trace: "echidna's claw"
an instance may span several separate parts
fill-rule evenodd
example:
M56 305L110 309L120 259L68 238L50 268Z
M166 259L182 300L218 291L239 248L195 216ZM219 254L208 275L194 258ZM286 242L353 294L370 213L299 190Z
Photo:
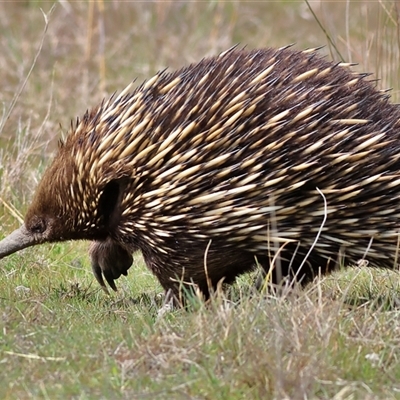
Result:
M93 274L98 282L105 291L107 293L109 293L103 278L103 276L111 288L115 291L118 291L114 281L122 275L127 275L128 270L133 263L133 259L131 254L117 243L109 239L103 241L98 241L92 242L89 252L90 254Z
M92 270L93 274L100 285L104 291L108 294L109 294L108 288L107 287L104 282L102 272L102 270L100 266L92 257L92 262L91 267L92 265Z

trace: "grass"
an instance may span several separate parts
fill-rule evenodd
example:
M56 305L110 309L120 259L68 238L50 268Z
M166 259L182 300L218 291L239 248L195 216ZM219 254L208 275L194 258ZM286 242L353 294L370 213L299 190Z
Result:
M348 305L349 296L339 290L331 291L330 283L341 284L349 293L363 293L363 288L351 287L335 276L304 290L281 298L255 295L244 278L235 289L237 301L233 303L223 296L207 307L199 303L196 312L174 311L158 317L160 302L157 288L140 265L135 266L132 276L141 289L135 291L131 279L123 283L121 293L110 298L91 285L89 277L79 270L61 280L57 275L50 280L48 271L40 272L27 270L32 261L27 255L25 264L3 276L0 285L4 290L1 301L2 313L0 342L3 385L0 390L2 398L176 398L219 398L224 399L259 398L343 398L340 394L357 398L395 398L400 388L398 310L372 298L359 305ZM369 276L371 285L377 284L376 278ZM385 296L381 285L378 294Z
M86 253L87 243L62 243L29 249L0 261L0 398L143 399L380 399L400 398L399 280L397 272L358 268L346 269L299 290L278 297L253 291L253 275L242 276L234 286L207 306L193 299L192 312L177 310L163 314L159 312L163 301L161 288L137 256L128 277L117 280L119 291L109 296L99 289L91 273ZM393 87L393 101L399 101L399 9L396 2L311 2L313 15L305 2L253 2L241 1L177 2L59 2L49 16L52 2L36 1L0 3L0 48L7 49L0 54L0 235L4 236L18 226L29 204L34 188L56 148L58 138L66 133L70 120L115 90L120 90L135 77L139 82L165 67L175 68L223 50L238 42L249 47L280 46L295 42L298 48L327 46L320 51L333 59L357 62L359 71L373 71L380 79L379 88ZM50 23L44 36L45 19L41 7Z

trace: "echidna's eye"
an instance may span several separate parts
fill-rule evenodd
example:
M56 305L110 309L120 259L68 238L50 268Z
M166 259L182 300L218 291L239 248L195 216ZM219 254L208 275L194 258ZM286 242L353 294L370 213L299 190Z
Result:
M46 229L47 225L45 220L44 219L39 217L35 217L34 220L30 223L28 228L32 233L39 234L43 233Z

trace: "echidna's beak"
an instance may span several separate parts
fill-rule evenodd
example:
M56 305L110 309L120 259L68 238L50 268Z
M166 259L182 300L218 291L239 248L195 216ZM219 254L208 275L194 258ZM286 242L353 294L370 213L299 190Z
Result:
M34 245L40 242L34 235L26 229L25 225L22 225L21 227L13 232L8 236L1 241L0 242L0 259L6 256L23 249Z

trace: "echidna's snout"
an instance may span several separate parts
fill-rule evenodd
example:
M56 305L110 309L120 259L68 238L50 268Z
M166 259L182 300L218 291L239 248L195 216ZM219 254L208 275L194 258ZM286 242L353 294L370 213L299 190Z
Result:
M41 237L28 230L24 224L21 227L17 229L8 236L1 241L0 242L0 258L2 258L18 251L42 242Z
M35 215L31 216L28 214L23 225L1 241L0 242L0 259L17 251L42 243L46 242L62 240L62 238L59 234L56 228L57 228L53 218L47 216Z

